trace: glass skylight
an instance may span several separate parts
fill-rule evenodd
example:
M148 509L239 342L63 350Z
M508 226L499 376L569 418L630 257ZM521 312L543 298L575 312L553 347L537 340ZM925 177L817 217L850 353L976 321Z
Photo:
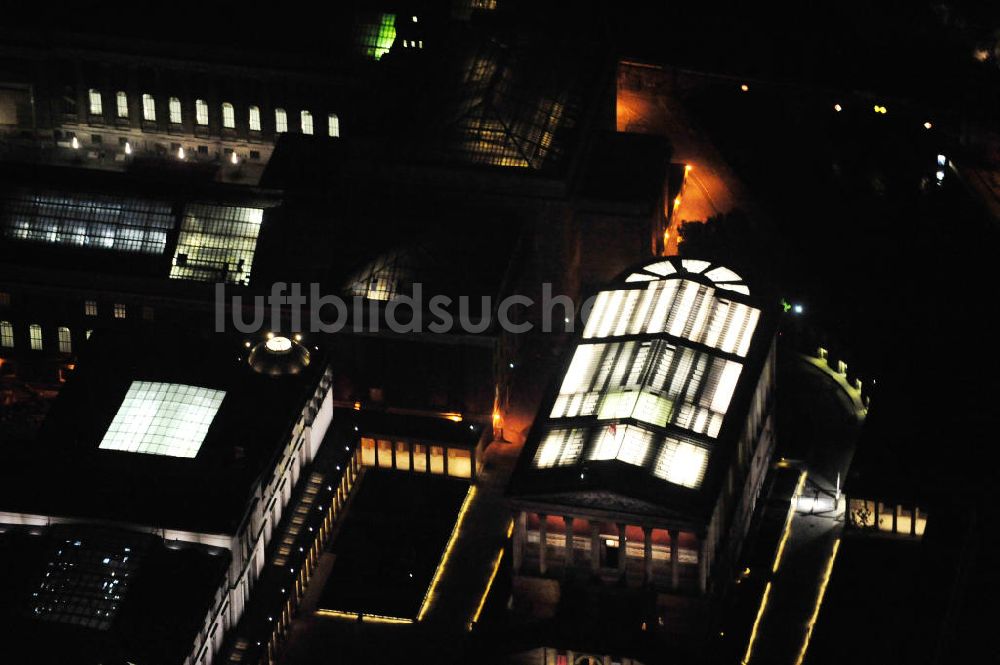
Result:
M170 278L212 282L221 281L248 285L264 210L257 208L199 203L193 203L186 206L170 274Z
M196 456L225 396L225 391L179 384L133 381L121 405L100 445L101 449L191 458Z

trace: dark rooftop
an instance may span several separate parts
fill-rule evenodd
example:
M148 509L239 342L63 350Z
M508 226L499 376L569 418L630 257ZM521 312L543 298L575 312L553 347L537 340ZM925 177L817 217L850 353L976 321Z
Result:
M42 428L37 441L19 446L5 446L0 467L0 509L26 513L112 520L125 523L226 534L235 533L254 486L288 438L294 424L318 382L326 364L317 356L300 375L272 377L255 373L247 364L242 340L223 336L201 337L160 327L157 332L148 331L129 335L108 331L95 332ZM134 381L163 382L225 391L225 396L194 458L98 449Z
M120 664L128 661L158 665L173 665L184 660L229 564L229 552L189 546L170 550L159 537L97 527L62 525L33 536L25 529L13 529L0 534L0 595L6 600L0 607L0 632L9 656L14 644L30 645L30 661L36 663Z

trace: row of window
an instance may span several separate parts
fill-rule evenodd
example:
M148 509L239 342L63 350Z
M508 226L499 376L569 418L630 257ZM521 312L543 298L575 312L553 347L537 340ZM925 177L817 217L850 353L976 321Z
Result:
M10 321L0 321L0 348L14 348L15 344L14 328ZM57 330L59 353L72 353L72 338L70 328L61 326ZM29 342L31 350L40 351L44 348L42 329L40 324L29 324ZM88 339L92 331L88 330L86 334Z
M406 471L447 475L463 478L471 478L473 474L471 451L465 449L389 440L361 437L361 465Z
M152 94L142 93L142 120L153 122L157 120L156 102ZM97 89L92 88L88 90L89 111L92 116L102 116L104 109L102 93ZM200 126L207 126L209 122L209 105L205 99L195 99L195 123ZM181 124L183 120L182 105L178 97L170 97L168 101L169 123L174 124ZM129 117L128 97L125 91L116 91L115 96L116 118L125 119ZM232 103L224 102L221 106L222 124L224 128L235 129L236 125L235 109ZM314 122L312 113L306 109L299 112L299 128L302 134L314 135ZM250 105L248 109L248 129L257 132L262 130L260 106ZM284 133L289 131L289 121L287 111L277 107L274 111L276 133ZM327 136L332 137L340 137L339 115L330 112L327 116Z

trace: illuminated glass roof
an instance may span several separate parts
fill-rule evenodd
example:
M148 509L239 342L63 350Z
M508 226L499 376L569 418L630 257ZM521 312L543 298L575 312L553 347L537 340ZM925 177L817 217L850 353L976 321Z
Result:
M196 456L225 396L225 391L179 384L133 381L122 403L100 445L101 449L191 458Z
M649 264L597 295L549 413L533 462L535 468L567 466L593 460L616 460L648 469L653 476L671 483L696 489L700 486L738 384L761 311L744 301L750 290L733 270L706 261L671 258Z
M185 209L170 274L170 278L212 282L221 281L237 284L248 284L264 210L259 208L198 203L191 203Z

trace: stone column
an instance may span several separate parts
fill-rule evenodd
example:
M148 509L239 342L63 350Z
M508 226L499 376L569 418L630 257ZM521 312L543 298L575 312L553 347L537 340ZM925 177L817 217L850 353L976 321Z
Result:
M543 575L546 573L547 567L546 555L547 551L547 515L539 512L539 572Z
M679 543L679 530L673 529L669 531L670 542L671 580L671 585L672 589L677 590L680 584Z
M600 524L590 519L589 523L591 540L590 545L590 553L591 571L596 575L600 569Z
M565 516L563 517L565 524L565 541L564 545L565 551L565 570L568 571L573 567L574 551L573 518L570 516Z
M704 537L699 540L698 555L699 590L704 595L707 590L708 560L707 545L707 541Z
M524 511L517 511L514 517L514 528L512 544L512 549L513 569L515 574L519 573L523 564L523 558L525 539L526 517Z
M618 569L619 577L623 579L625 578L627 571L626 525L622 523L617 523L618 535L618 549L619 553L618 564Z
M653 569L652 546L652 527L643 526L644 542L644 582L650 585L653 581Z

